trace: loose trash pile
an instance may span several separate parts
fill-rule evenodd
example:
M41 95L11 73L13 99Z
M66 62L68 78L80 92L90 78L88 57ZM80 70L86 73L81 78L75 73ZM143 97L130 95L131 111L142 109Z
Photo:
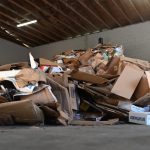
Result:
M140 124L150 125L150 122L148 118L150 114L150 62L138 59L123 56L124 50L122 45L100 44L93 49L81 50L67 50L49 60L44 58L34 59L30 52L29 54L30 62L23 62L4 65L0 67L0 125L45 125L83 125L87 126L96 125L110 125L122 123L128 123L128 122Z

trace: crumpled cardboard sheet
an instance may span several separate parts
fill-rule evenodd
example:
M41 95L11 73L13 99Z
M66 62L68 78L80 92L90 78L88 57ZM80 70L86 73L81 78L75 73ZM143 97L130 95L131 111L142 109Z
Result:
M15 78L16 78L16 81L19 87L24 87L28 85L30 83L35 84L40 81L47 83L46 82L45 74L39 70L34 70L30 68L25 68L23 69L17 74Z

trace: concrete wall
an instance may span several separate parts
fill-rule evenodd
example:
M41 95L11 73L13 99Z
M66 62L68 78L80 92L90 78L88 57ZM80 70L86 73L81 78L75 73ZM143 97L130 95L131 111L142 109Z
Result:
M82 37L70 39L57 42L56 42L49 44L44 45L32 48L30 50L35 58L42 57L47 58L51 58L49 57L56 55L54 54L58 54L63 51L69 49L76 49L85 48L86 46L85 38L86 40L85 36L82 36Z
M0 65L6 64L9 63L24 61L27 61L28 59L28 54L29 50L28 49L24 47L11 42L5 40L0 38Z
M103 37L104 38L104 42L110 42L124 45L125 49L125 55L131 57L139 58L147 60L150 60L150 22L147 22L143 23L137 24L115 29L102 32L88 35L72 39L62 41L37 47L30 49L34 56L37 57L42 57L49 58L54 55L64 50L69 49L75 49L93 47L96 45L99 37Z

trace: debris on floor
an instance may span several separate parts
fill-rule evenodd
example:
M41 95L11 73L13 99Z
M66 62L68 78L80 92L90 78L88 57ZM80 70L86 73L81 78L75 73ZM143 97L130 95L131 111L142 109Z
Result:
M110 125L129 122L133 123L150 125L149 121L150 111L150 63L147 61L126 57L123 54L124 50L122 45L102 44L98 44L95 48L86 50L67 50L60 54L55 56L50 60L43 58L34 59L31 53L29 53L30 63L23 62L4 65L0 67L0 125L12 125L16 124L35 125L43 124L58 125L81 125L85 126L104 125Z

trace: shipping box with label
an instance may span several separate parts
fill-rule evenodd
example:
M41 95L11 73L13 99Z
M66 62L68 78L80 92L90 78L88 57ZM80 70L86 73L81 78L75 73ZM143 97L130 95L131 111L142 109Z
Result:
M140 124L146 125L150 125L150 112L129 112L129 122Z

